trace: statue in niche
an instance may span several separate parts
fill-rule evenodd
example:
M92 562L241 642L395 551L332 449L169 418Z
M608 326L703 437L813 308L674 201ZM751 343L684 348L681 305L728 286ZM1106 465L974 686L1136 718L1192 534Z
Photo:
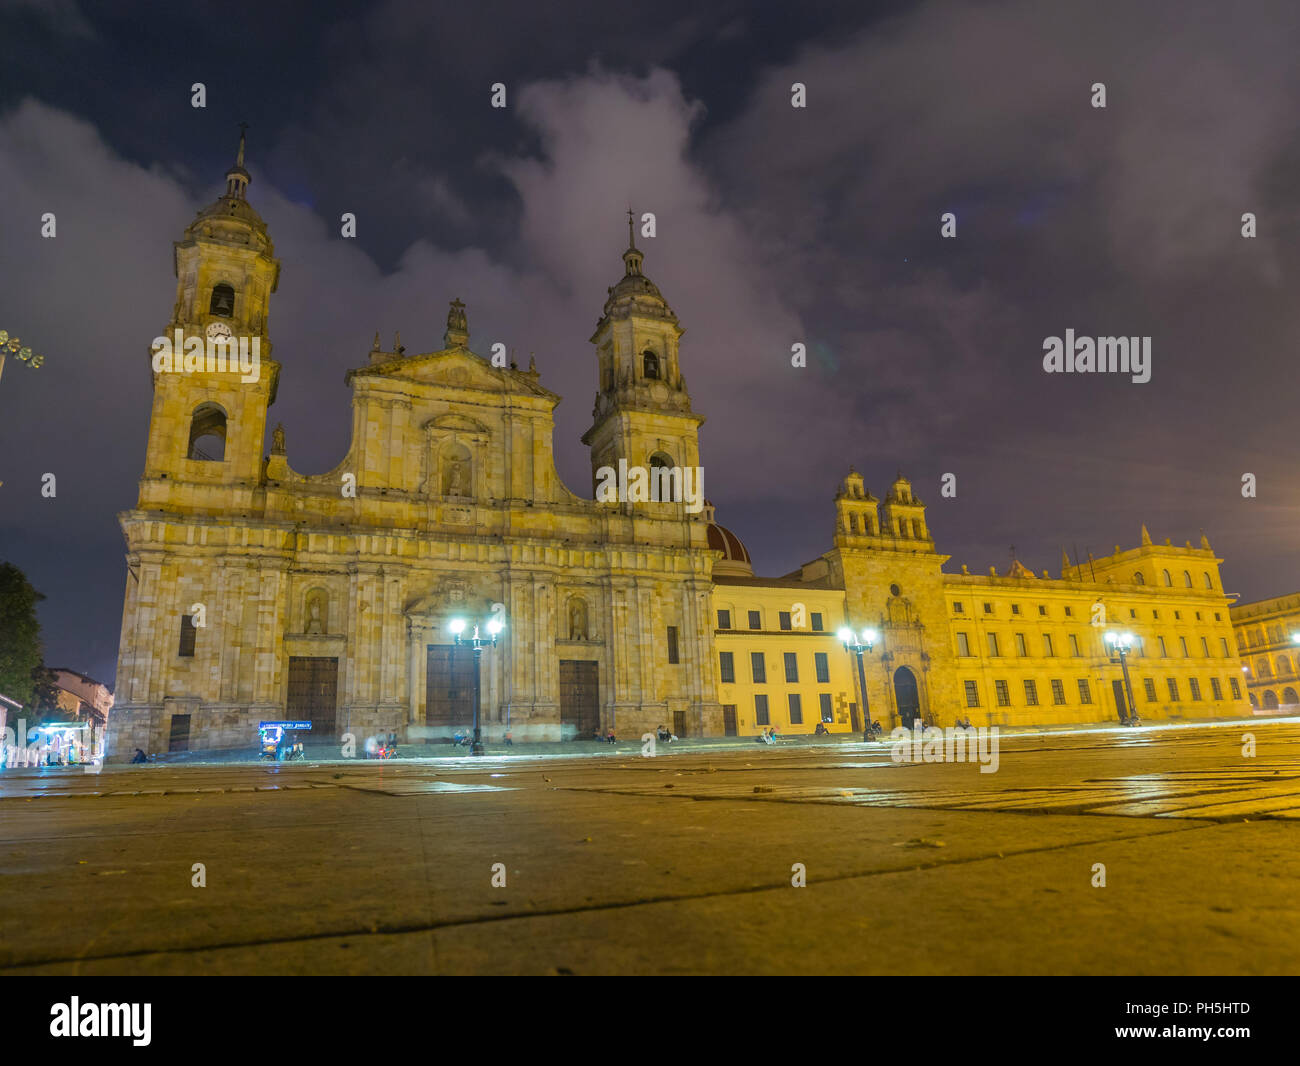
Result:
M464 496L468 494L468 463L462 458L453 458L447 464L446 480L444 496Z
M281 455L285 454L285 432L282 424L277 423L273 431L272 446L272 454Z
M323 635L326 631L327 615L327 601L325 593L321 590L313 590L307 595L306 606L306 622L304 630L305 634L319 634Z
M569 640L589 640L588 631L587 608L583 599L575 597L570 601L569 610Z

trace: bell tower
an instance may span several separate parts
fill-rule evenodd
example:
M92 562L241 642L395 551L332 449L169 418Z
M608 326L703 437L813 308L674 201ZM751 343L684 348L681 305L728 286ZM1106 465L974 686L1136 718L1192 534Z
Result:
M608 292L601 319L590 341L596 346L599 379L591 426L581 440L590 447L594 485L600 467L618 468L621 459L630 467L699 467L698 429L705 419L693 413L678 359L679 340L685 331L657 287L643 274L643 252L635 246L633 214L628 210L629 245L623 256L625 274Z
M883 509L882 532L897 538L896 550L933 551L933 540L926 522L924 505L912 492L911 484L900 472L886 497ZM914 542L914 546L903 547L908 542Z
M277 287L280 266L263 220L247 201L245 192L252 178L244 167L245 139L242 128L237 156L227 175L224 195L196 216L174 247L174 269L177 280L176 300L166 333L155 340L150 352L154 391L148 446L139 503L140 508L208 512L247 507L262 477L262 455L267 409L275 399L279 367L272 359L267 327L270 297Z

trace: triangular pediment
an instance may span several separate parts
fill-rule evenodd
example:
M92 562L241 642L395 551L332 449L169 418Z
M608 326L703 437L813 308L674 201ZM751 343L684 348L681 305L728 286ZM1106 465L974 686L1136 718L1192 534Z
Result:
M539 385L534 374L497 367L466 348L452 348L432 353L399 357L348 372L349 379L355 376L369 376L408 381L419 384L500 393L518 393L552 398L558 402L559 397Z

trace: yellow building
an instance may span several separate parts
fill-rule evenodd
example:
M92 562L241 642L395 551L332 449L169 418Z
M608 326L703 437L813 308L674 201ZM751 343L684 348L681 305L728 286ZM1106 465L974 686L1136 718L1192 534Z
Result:
M281 271L266 224L248 202L242 143L222 197L197 215L173 250L177 287L172 319L150 352L154 398L137 506L119 516L127 547L127 579L110 752L253 747L260 719L310 719L314 741L396 732L402 740L445 740L471 723L477 687L487 739L582 739L612 728L626 740L667 724L680 736L750 735L769 724L791 733L863 728L857 665L835 635L843 624L879 632L863 661L869 714L889 727L920 718L943 725L968 716L974 725L1116 721L1118 670L1100 640L1111 626L1136 634L1130 674L1143 718L1203 717L1247 712L1215 555L1208 547L1142 545L1047 579L1016 566L1003 576L945 572L921 502L901 475L881 503L851 470L837 493L831 549L781 578L756 578L744 545L683 487L700 468L699 427L678 359L682 326L658 287L646 277L633 234L591 340L598 392L588 432L595 499L569 490L556 473L551 445L557 396L542 386L538 369L498 365L472 351L465 305L452 301L440 350L418 354L374 343L346 377L352 392L352 443L336 468L316 475L294 470L280 426L263 452L283 367L271 357L270 309ZM455 621L506 620L500 643L478 659L455 639ZM637 493L635 471L667 492ZM308 370L286 359L283 384ZM236 341L240 365L217 357ZM604 493L611 470L619 471L618 491Z
M552 452L553 413L560 398L541 385L538 370L499 365L471 351L466 307L454 300L439 351L382 350L378 339L346 378L352 391L352 443L338 467L318 475L294 471L283 431L277 426L264 456L268 414L281 382L281 365L270 357L269 310L280 272L266 224L248 202L243 140L223 196L196 217L174 249L177 290L172 319L150 353L155 389L138 507L119 516L127 546L127 581L110 752L253 747L259 720L311 720L313 741L396 732L404 740L446 740L473 721L476 688L481 688L485 737L496 740L509 728L519 741L584 737L612 728L629 738L669 723L683 736L723 731L713 672L709 601L714 557L702 508L684 491L642 501L631 477L624 492L596 500L572 492L557 475ZM678 362L679 323L667 301L642 271L643 254L630 239L621 276L608 291L592 343L598 390L588 442L595 483L602 467L640 472L652 485L679 485L699 467L698 426ZM456 621L485 623L504 618L500 643L478 658L456 640ZM255 373L203 358L203 343L231 338L262 356ZM182 342L185 359L164 360L171 337ZM310 371L288 362L283 382Z
M838 493L835 548L779 580L754 578L744 546L727 530L729 551L714 570L718 689L727 723L735 719L738 733L756 733L768 722L789 733L812 732L820 716L833 732L862 729L855 658L834 635L841 625L877 632L875 646L864 654L868 709L887 729L921 720L944 727L964 718L974 725L1038 725L1121 721L1128 706L1121 664L1104 634L1131 634L1127 663L1133 702L1143 720L1189 719L1250 714L1239 676L1229 599L1222 592L1217 559L1204 536L1200 548L1153 544L1144 526L1139 547L1077 566L1064 562L1061 578L1038 577L1016 562L1003 574L945 573L946 556L936 553L923 504L900 475L881 505L852 470ZM803 666L819 652L826 657L820 676ZM807 604L807 627L793 624ZM793 656L789 681L782 667Z
M1236 644L1251 706L1263 710L1300 711L1300 648L1293 639L1300 631L1300 593L1234 606L1230 611L1236 634Z

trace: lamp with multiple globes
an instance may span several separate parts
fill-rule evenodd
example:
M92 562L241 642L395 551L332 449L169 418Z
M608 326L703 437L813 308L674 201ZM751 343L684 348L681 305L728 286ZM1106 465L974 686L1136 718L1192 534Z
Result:
M836 632L846 651L853 651L856 656L860 690L865 722L864 740L878 734L880 730L872 720L869 708L862 653L871 651L879 635L874 629L864 628L859 633L845 625Z
M447 629L452 633L456 647L468 643L474 652L474 718L471 754L475 756L483 755L483 746L481 738L481 659L483 648L496 646L499 635L505 627L504 618L495 612L482 626L487 632L487 636L480 636L480 624L474 623L472 635L467 638L463 636L467 626L466 620L458 617L450 619Z
M0 329L0 373L2 375L7 353L13 353L22 362L34 369L38 369L44 362L44 356L34 352L30 347L24 346L19 338L15 336L11 337L7 330Z

